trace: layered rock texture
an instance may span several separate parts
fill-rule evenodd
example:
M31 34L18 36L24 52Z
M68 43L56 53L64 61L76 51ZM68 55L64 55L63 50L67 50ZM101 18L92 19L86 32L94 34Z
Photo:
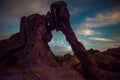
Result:
M117 55L119 54L119 50L120 48L112 48L114 49L109 49L103 52L98 51L100 50L95 50L93 49L87 50L87 55L89 59L92 63L91 67L90 65L89 67L89 71L95 76L97 80L120 80L120 58L118 55L117 57L112 54L117 54ZM81 74L83 74L83 72L82 68L81 63L75 55L65 54L67 55L61 56L57 56L57 59L59 63L63 66L71 67L75 70L79 72ZM92 80L94 80L93 78Z
M20 32L15 34L8 39L6 40L1 40L0 43L1 44L0 47L0 78L3 80L36 80L36 78L44 77L46 77L39 80L71 80L82 79L84 78L77 73L79 72L72 70L74 69L63 68L58 64L56 60L54 55L50 49L48 43L52 39L52 35L51 31L54 30L59 30L63 31L67 38L68 39L69 37L69 40L72 45L76 46L77 43L74 44L77 40L70 26L69 19L69 13L66 6L67 6L65 2L61 1L57 2L56 2L51 5L51 11L46 14L46 15L35 14L28 16L29 17L24 16L21 18L20 27ZM73 41L70 41L71 40L73 35ZM47 72L44 74L45 71L49 71ZM72 75L72 78L69 77ZM74 46L74 49L76 52L75 48ZM67 33L65 32L68 31Z
M83 80L87 79L94 80L101 80L102 75L109 72L110 71L115 71L119 70L119 66L115 68L113 63L109 63L109 61L114 61L116 58L114 60L114 57L105 52L104 52L108 56L103 59L101 58L103 54L99 55L95 53L99 53L99 51L89 50L90 51L85 50L84 46L78 41L71 27L70 22L70 17L69 12L67 8L67 4L63 1L59 1L54 3L50 6L50 11L45 15L35 14L28 16L24 16L21 18L20 25L20 32L13 35L8 39L0 41L0 80ZM60 57L55 57L55 56L52 52L49 47L48 42L50 42L52 38L52 32L53 30L60 31L65 35L66 39L69 43L70 44L72 49L75 54L73 56L69 54L65 55L64 58ZM113 75L113 79L118 79L119 72L118 72L115 77ZM108 64L112 64L113 65L109 68ZM106 79L110 79L111 78L106 77L102 80ZM99 74L95 74L98 72L97 71L102 73ZM115 73L110 73L110 75L114 74ZM108 72L103 70L107 70L108 68ZM120 58L118 57L117 57L118 60ZM115 64L117 64L120 62L118 61L119 62ZM91 53L93 54L88 54Z
M1 50L0 48L1 52L0 58L3 62L3 65L6 66L17 64L24 64L29 66L30 65L40 64L44 64L44 63L48 65L57 65L57 61L56 63L54 56L47 43L43 40L43 36L46 32L47 33L45 25L45 23L42 16L38 14L33 14L35 15L31 15L27 17L23 17L21 18L20 33L18 33L12 36L7 40L5 40L1 41ZM52 37L47 37L50 38Z

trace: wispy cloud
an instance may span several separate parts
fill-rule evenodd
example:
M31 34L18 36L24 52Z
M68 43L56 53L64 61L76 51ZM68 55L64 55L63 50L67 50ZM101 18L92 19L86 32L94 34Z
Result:
M75 32L75 33L77 36L80 35L87 35L85 36L89 35L100 34L100 32L96 32L90 29L84 29L78 28Z
M0 32L0 40L9 38L12 34L5 32Z
M58 45L54 46L56 45L52 46L51 45L51 50L56 54L63 55L67 53L73 53L71 47L70 46Z
M116 10L112 10L108 12L96 14L94 17L88 17L81 23L80 24L76 30L75 31L76 35L89 35L102 34L100 32L96 32L91 29L91 28L104 27L109 25L113 25L119 23L120 23L120 9L114 9Z
M74 8L70 9L69 13L70 11L70 15L75 16L82 12L84 12L88 10L89 8L88 9L81 7L72 7Z
M35 13L46 14L47 10L48 12L49 10L50 3L53 1L47 0L23 0L25 1L21 0L20 1L18 0L13 0L9 1L2 1L0 11L1 9L2 13L5 13L5 15L16 17L20 17L24 15L29 15Z
M105 38L97 37L89 37L90 40L102 41L111 41L113 40Z
M113 39L119 42L120 42L120 34L116 34L112 36Z
M88 41L86 40L80 40L81 43L85 46L89 45Z
M80 24L83 26L90 27L88 28L95 27L102 27L110 25L116 24L120 22L120 10L117 10L113 11L104 13L100 13L96 15L94 16L96 17L89 17L85 19L84 23Z
M108 44L107 44L99 48L101 51L104 51L110 48L115 48L120 47L120 43L110 43Z
M21 17L23 16L27 16L33 14L38 13L42 15L47 13L49 10L50 3L54 2L53 1L47 0L12 0L8 1L6 0L2 0L4 1L0 2L0 16L1 14L0 19L0 24L8 24L12 22L13 23L18 23Z
M68 51L72 49L68 46L60 45L56 45L58 46L53 46L54 49L58 51Z
M73 15L75 15L79 13L80 12L79 8L74 8L70 10L70 14Z

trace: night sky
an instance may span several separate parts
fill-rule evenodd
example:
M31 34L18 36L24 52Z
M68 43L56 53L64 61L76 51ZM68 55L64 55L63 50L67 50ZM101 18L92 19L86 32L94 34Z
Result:
M91 49L89 48L98 49L102 51L105 50L109 48L119 47L120 45L120 1L118 0L63 0L67 2L68 7L71 17L70 19L72 28L74 31L79 41L81 41L84 45L86 49ZM0 40L9 38L12 34L19 32L19 30L20 18L23 16L27 16L31 14L38 13L42 15L42 14L46 14L47 11L49 11L50 4L55 1L60 1L58 0L0 0ZM53 31L53 38L51 42L49 43L51 48L55 54L59 55L64 54L69 52L72 53L71 47L70 46L66 41L64 35L60 32Z

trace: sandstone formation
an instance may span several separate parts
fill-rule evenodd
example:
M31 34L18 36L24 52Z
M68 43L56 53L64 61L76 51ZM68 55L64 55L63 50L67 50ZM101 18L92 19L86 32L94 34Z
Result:
M74 55L72 55L69 53L63 56L58 56L56 57L58 61L62 66L73 67L74 67L78 64L80 64L80 60Z
M105 80L119 80L120 79L119 75L120 77L120 57L119 56L115 57L117 56L113 56L107 53L111 53L115 54L119 53L119 48L114 48L116 49L109 49L103 52L98 51L100 50L95 50L91 49L87 51L88 54L87 55L89 59L90 61L91 59L91 63L92 62L94 66L89 67L91 68L90 71L92 73L99 79L102 80L100 79ZM107 51L110 50L112 51Z
M63 1L58 1L60 2L56 2L51 5L51 11L46 14L47 15L34 14L27 17L25 16L22 17L20 23L20 32L15 34L9 38L10 39L0 41L0 72L1 70L0 76L2 80L24 80L20 77L23 77L27 71L25 70L30 68L34 68L37 66L43 69L47 66L47 68L50 67L51 72L52 72L56 73L52 69L53 66L55 70L58 67L60 67L60 71L59 71L61 74L62 69L60 66L57 62L54 55L50 49L48 43L52 39L52 35L51 31L55 30L57 31L61 31L65 34L66 38L66 39L70 44L73 50L76 54L76 56L80 59L82 63L86 70L85 64L86 66L89 62L89 61L84 53L86 53L85 52L81 43L80 44L74 34L70 25L69 18L70 18L66 3ZM53 74L52 77L48 77L49 80L64 80L63 76L59 79L57 75ZM68 80L82 79L82 77L74 77L79 74L76 71L75 74ZM73 71L72 68L71 70L67 70L67 72L69 72ZM69 75L71 73L65 73L65 75ZM40 72L41 74L43 73L41 72ZM40 75L38 74L37 74L38 76ZM33 69L32 71L34 71ZM35 72L34 74L36 74ZM48 74L50 74L49 72ZM9 77L10 75L10 79ZM25 80L27 80L26 78ZM45 80L47 80L46 78ZM6 69L8 70L5 70Z
M120 47L116 48L107 49L106 51L103 51L103 53L110 55L117 58L118 57L119 59L120 55Z
M52 4L50 8L52 10L45 15L34 14L27 17L25 17L25 16L21 18L20 27L20 32L17 34L20 36L19 43L15 43L18 45L9 45L11 44L15 44L14 42L9 44L8 46L9 46L7 50L1 49L2 52L0 58L1 56L1 60L6 61L7 61L7 64L12 64L17 62L18 63L22 63L26 61L33 60L37 60L37 62L41 62L38 59L39 56L45 56L49 55L48 57L52 58L50 62L56 63L54 62L56 61L52 60L54 57L54 56L51 52L48 46L47 42L49 42L50 41L52 37L52 33L51 32L52 30L61 31L63 32L65 36L67 41L70 43L71 47L73 50L76 56L80 60L83 67L87 72L87 66L85 66L90 64L90 63L86 55L85 56L86 51L83 46L77 39L71 27L70 22L70 16L67 8L67 4L63 1L59 1ZM41 45L43 49L45 48L49 49L44 53L49 53L47 54L42 54L40 49ZM9 42L11 39L8 40L8 41ZM50 59L48 58L46 57L46 59ZM13 59L15 60L12 60Z
M89 66L89 71L95 76L97 80L119 80L120 78L120 65L119 67L120 63L120 57L118 56L119 57L112 56L109 54L106 53L111 52L114 54L120 53L119 52L119 48L115 48L113 49L109 49L103 52L98 51L100 50L95 50L93 49L87 50L87 55L89 59L92 63L93 64ZM81 74L83 74L83 72L82 68L81 63L74 55L67 54L63 56L57 56L57 59L59 63L61 63L62 66L72 67L73 69L77 71ZM109 50L111 51L108 51Z
M3 46L1 46L1 52L0 59L4 62L1 62L5 65L4 66L12 65L16 63L19 64L33 65L41 63L40 64L44 63L43 62L48 65L57 65L57 62L55 60L54 55L51 51L47 43L48 42L45 42L48 41L52 38L51 37L47 37L47 38L44 42L45 38L44 36L44 40L43 39L43 35L46 35L47 33L44 19L43 18L45 17L38 14L35 14L31 15L27 17L23 17L21 18L20 29L20 33L18 33L9 38L8 40L2 41L1 40L1 44L3 44ZM2 42L6 42L5 44L3 43ZM50 34L49 34L50 36L52 35ZM41 60L42 58L42 62ZM6 47L3 47L4 46Z
M83 65L88 65L90 63L88 59L85 54L86 52L86 51L83 46L77 39L71 27L70 22L70 15L66 6L68 5L64 2L62 0L61 2L57 2L52 4L51 7L51 14L53 18L54 22L54 26L57 31L62 31L63 32L65 36L67 41L68 41L71 46L71 47L75 54L81 62Z
M63 1L60 1L53 3L50 8L50 10L46 15L34 14L27 17L25 16L22 17L20 23L20 32L13 35L8 39L0 41L0 79L3 80L34 80L38 79L43 80L83 80L87 79L96 80L100 80L101 75L106 74L104 73L109 73L110 69L111 71L118 70L120 65L119 64L120 58L109 55L108 54L107 52L103 52L107 54L102 54L102 53L98 51L94 51L93 49L86 51L86 50L82 44L78 41L71 27L70 22L70 16L69 12L67 8L67 4ZM66 39L69 43L74 53L74 56L68 54L64 56L64 58L60 57L56 59L55 55L52 52L49 47L48 42L50 42L52 38L52 32L53 30L60 31L65 35ZM94 74L97 73L96 71L102 72L99 74ZM62 68L59 64L59 63L63 63L60 65L64 66ZM83 73L84 77L80 74L79 73ZM116 63L115 59L116 60L117 58L118 62ZM119 66L118 67L114 67L113 65ZM110 73L111 76L114 73ZM103 69L104 65L106 67ZM74 69L76 68L77 72ZM104 79L108 79L110 78L106 78ZM118 72L117 77L119 74ZM73 69L71 67L75 68ZM91 53L93 54L88 54Z
M103 52L99 52L101 51L91 49L86 52L88 53L87 56L89 57L89 61L90 59L92 63L100 68L102 68L102 69L115 72L119 72L120 70L120 59L119 52L119 48L115 48L113 49L109 49Z
M77 58L81 61L81 63L83 70L84 75L89 78L94 78L95 80L94 75L92 75L89 71L88 66L92 64L91 63L88 59L86 55L86 51L82 44L78 41L71 27L70 22L70 16L69 12L67 8L67 4L65 2L61 1L59 2L53 3L51 6L51 13L52 17L54 24L53 22L54 28L55 29L57 30L55 31L62 31L65 36L66 39L71 46L72 49Z

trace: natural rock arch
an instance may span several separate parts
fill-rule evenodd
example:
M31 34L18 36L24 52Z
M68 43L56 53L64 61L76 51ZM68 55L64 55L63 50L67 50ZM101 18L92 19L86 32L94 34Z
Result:
M65 34L66 39L69 43L70 44L72 49L79 60L81 61L82 65L88 65L90 63L87 57L86 56L86 51L82 44L78 41L71 27L70 22L70 17L69 12L67 8L67 4L63 1L58 1L60 2L56 2L52 4L50 9L52 10L45 15L34 14L27 17L22 17L21 20L20 32L23 36L21 37L25 37L21 39L25 39L25 40L23 40L27 42L24 43L31 42L32 44L32 41L35 42L36 42L40 39L44 40L46 43L50 41L51 41L52 37L52 31L54 30L63 32L64 36ZM29 40L31 41L26 41L27 40ZM32 40L30 40L30 39L34 39ZM37 38L32 38L35 37ZM26 38L30 38L28 39Z
M67 8L67 4L65 2L61 1L57 2L56 2L52 4L50 10L51 8L51 13L49 13L49 16L52 16L48 18L50 19L47 19L51 26L50 26L53 30L55 29L56 31L60 31L65 35L66 39L71 46L72 49L74 53L81 62L82 66L87 69L88 66L86 66L91 64L86 55L86 51L84 47L77 39L71 27L70 22L70 16L69 12Z
M0 62L1 64L5 65L10 64L8 65L13 65L14 63L19 64L26 64L26 62L30 62L31 63L26 66L37 64L43 64L42 62L47 62L47 64L48 65L56 66L58 65L56 61L55 60L54 55L51 51L48 45L48 42L51 41L52 37L52 31L54 30L63 32L64 36L65 34L66 40L71 46L72 49L77 58L81 61L81 64L85 73L89 74L88 66L91 64L86 55L86 51L82 44L78 41L71 27L70 22L70 16L69 12L67 8L67 4L63 1L59 1L52 4L50 8L50 11L45 15L34 14L27 17L25 17L25 16L21 18L20 27L20 32L14 35L7 40L8 44L5 45L8 45L4 47L3 48L4 44L0 50L1 54L0 53L0 58L2 62ZM41 57L44 60L42 61L41 61ZM46 61L50 61L48 62ZM17 38L19 39L16 39ZM46 58L43 58L44 57Z

